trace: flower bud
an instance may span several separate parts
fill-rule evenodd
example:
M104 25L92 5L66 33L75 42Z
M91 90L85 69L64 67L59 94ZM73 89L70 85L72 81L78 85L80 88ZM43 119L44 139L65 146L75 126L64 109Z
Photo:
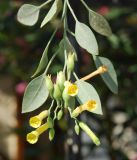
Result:
M60 120L62 118L63 114L62 108L58 113L57 115L57 119Z
M62 97L65 103L65 107L67 107L69 102L70 96L69 94L68 96L68 90L66 88L63 90Z
M52 128L54 124L52 119L53 118L49 117L47 118L47 122L49 126L49 128Z
M77 135L79 135L80 129L78 124L75 124L75 131Z
M65 74L61 71L57 74L57 79L56 83L58 84L61 90L62 92L64 88L65 77Z
M57 101L61 99L62 94L58 84L55 84L54 87L53 96Z
M67 70L69 71L73 71L74 69L74 65L75 57L74 53L72 53L70 52L68 56L67 63Z
M53 87L54 89L53 83L51 79L51 76L49 75L45 77L46 85L47 88L49 92L51 97L52 97Z
M49 131L49 139L51 142L54 138L55 134L55 131L52 127Z
M79 125L87 134L93 141L98 147L100 144L100 140L98 138L91 130L85 123L81 122L80 121Z

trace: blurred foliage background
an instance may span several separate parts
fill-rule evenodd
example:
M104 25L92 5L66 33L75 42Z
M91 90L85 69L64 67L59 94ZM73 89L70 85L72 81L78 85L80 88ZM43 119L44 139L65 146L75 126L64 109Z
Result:
M11 131L14 132L20 137L17 144L17 160L53 160L74 160L87 160L91 159L96 160L137 160L137 89L137 9L137 1L135 0L85 0L89 5L93 9L106 17L110 24L114 33L112 37L108 38L103 37L95 33L99 45L100 55L104 56L110 59L113 63L117 72L119 85L119 91L118 95L113 95L104 84L100 77L93 78L91 82L95 87L100 95L102 103L104 115L100 116L86 113L81 116L81 119L90 125L91 127L100 138L102 143L100 147L93 145L86 135L82 133L80 138L76 138L70 129L73 127L70 121L68 126L64 120L57 124L57 128L55 140L50 143L47 139L48 135L44 134L37 145L30 145L25 142L25 135L30 129L28 125L28 120L30 116L35 114L41 110L41 109L31 114L23 115L20 113L22 96L26 85L29 81L37 66L45 46L49 39L56 25L60 23L58 19L48 25L42 29L39 29L40 23L44 17L47 9L42 10L39 22L35 27L27 27L18 23L16 19L16 15L19 7L24 3L39 4L45 1L43 0L36 1L32 0L27 1L23 0L1 0L0 3L0 78L6 76L13 81L12 87L13 93L16 97L17 111L16 109L17 127ZM89 73L95 69L91 56L82 49L81 50L74 41L73 37L69 37L77 49L79 59L79 63L76 68L79 75L82 76ZM88 23L88 17L82 4L77 0L71 0L71 3L80 20ZM60 28L57 33L49 52L50 56L55 52L62 35L62 29ZM59 55L51 68L50 73L54 74L62 69L62 59ZM0 151L0 160L11 159L9 156ZM74 29L74 20L69 16L69 23L73 31ZM6 81L2 81L2 86L7 85ZM0 98L0 107L2 101ZM8 134L5 135L7 138Z

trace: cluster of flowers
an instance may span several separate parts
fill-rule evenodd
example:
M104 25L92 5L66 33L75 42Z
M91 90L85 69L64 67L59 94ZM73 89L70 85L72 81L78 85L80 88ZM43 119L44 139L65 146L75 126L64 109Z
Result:
M70 76L74 69L75 60L75 56L74 53L69 53L67 59L67 65L66 63L67 71L67 80L64 71L60 71L57 75L56 82L57 83L53 84L50 74L45 77L45 83L48 90L53 103L51 105L48 110L46 110L37 115L38 116L31 117L29 122L31 127L35 128L37 129L27 134L27 141L32 144L36 143L37 142L40 135L45 131L49 129L49 139L51 140L53 139L55 134L54 125L54 121L55 119L60 120L62 117L65 109L68 109L71 117L75 120L75 130L76 134L80 134L79 133L80 128L84 130L91 138L96 145L99 145L100 143L99 139L96 136L85 123L78 121L77 117L84 111L88 111L91 112L95 110L97 106L97 105L96 101L92 100L87 101L86 103L77 107L73 110L72 109L69 103L71 100L71 98L75 98L77 95L79 90L77 85L74 83L70 82ZM103 73L105 68L100 66L98 70L94 72L94 74L98 74ZM54 116L55 117L51 118L52 113L51 110L53 106L54 101L57 103L56 107L54 110ZM47 117L47 119L46 123L42 124L44 119L46 119ZM85 80L87 77L86 75Z

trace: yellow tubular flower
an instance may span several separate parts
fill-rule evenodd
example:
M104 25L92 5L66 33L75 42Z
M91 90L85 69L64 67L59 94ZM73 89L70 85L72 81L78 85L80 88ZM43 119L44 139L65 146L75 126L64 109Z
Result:
M80 115L78 114L80 114L84 111L83 110L82 106L80 106L76 108L72 113L72 117L76 117Z
M30 144L34 144L38 141L39 135L37 131L33 131L27 134L27 140Z
M77 95L78 93L78 86L75 84L71 83L67 81L65 83L65 88L67 91L68 95L73 97Z
M35 144L37 142L40 135L41 134L45 131L50 128L49 124L47 123L44 124L34 131L31 132L27 134L27 141L31 144Z
M85 104L84 104L76 108L72 113L72 117L76 117L84 111L86 110L90 112L94 111L96 109L97 105L96 101L92 100L87 101Z
M29 123L31 127L36 128L40 127L41 123L42 125L42 120L48 116L49 114L48 110L46 110L42 112L38 115L30 118Z

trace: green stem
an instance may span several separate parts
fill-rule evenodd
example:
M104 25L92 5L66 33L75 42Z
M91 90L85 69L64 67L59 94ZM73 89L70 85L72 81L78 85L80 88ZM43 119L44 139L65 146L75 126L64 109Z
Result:
M53 121L57 118L57 111L60 107L61 106L57 106L54 112L54 116Z
M52 62L58 53L59 51L58 49L57 51L52 57L49 62L45 71L43 75L45 76ZM65 15L66 5L67 4L66 1L68 0L65 0L64 4L63 11L61 19L62 21ZM58 29L58 26L53 33L49 41L49 42L52 41L52 40L56 33ZM41 7L51 2L53 0L48 0L48 1L41 5Z
M84 0L80 0L87 10L90 10L88 6L85 2Z
M66 49L64 52L65 62L63 70L63 72L64 74L67 66L67 54Z
M53 33L49 41L53 41L52 40L54 37L58 29L58 26Z
M49 113L50 113L52 108L54 104L54 100L53 99L51 105L49 109Z
M59 51L58 49L57 52L55 52L49 62L45 71L43 75L44 77L46 75L49 68L54 59L57 55Z
M71 71L67 71L67 80L69 81L71 77Z
M43 3L43 4L38 7L41 8L42 8L54 0L49 0Z
M68 107L68 110L70 114L71 119L72 117L72 112L70 107Z
M67 30L71 35L75 37L75 33L73 32L68 28Z
M79 79L75 72L73 72L73 74L76 80L79 81Z
M63 39L66 39L67 35L68 24L67 23L67 0L64 0L64 15L63 13L64 17L64 32ZM65 62L63 70L64 74L66 69L67 63L67 53L66 49L65 49L64 50L64 56ZM65 48L66 48L65 44L67 43L64 43L64 48Z
M67 0L67 4L70 11L72 15L76 22L77 21L78 21L77 17L76 17L74 12L70 5L69 1Z
M67 2L68 1L64 0L63 12L62 13L62 18L64 18L66 14Z

